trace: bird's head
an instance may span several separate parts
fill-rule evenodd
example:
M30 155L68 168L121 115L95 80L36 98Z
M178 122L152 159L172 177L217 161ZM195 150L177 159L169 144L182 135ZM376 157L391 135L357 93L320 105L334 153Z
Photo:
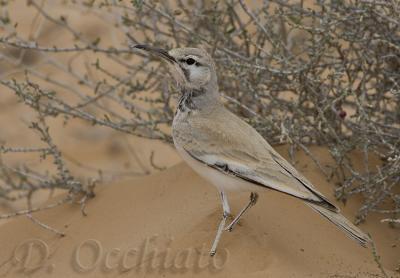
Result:
M205 50L197 48L177 48L169 50L170 51L146 45L135 45L134 48L140 49L156 55L166 61L174 78L180 86L193 89L199 89L203 88L208 90L217 91L217 79L214 62L209 54Z

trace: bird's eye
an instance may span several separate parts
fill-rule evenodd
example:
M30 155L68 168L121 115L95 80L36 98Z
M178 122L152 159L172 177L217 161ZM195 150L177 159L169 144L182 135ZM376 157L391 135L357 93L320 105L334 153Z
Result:
M196 61L192 58L188 58L186 61L187 64L189 65L193 65Z

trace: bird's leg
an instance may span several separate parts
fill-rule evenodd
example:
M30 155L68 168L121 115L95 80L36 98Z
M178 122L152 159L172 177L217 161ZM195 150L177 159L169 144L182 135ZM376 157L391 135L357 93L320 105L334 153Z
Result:
M224 191L220 191L220 195L223 209L223 215L219 225L217 233L211 248L210 253L211 256L214 256L216 252L217 248L219 242L225 227L226 221L230 214L230 208L228 203L227 196Z
M234 219L226 228L225 230L230 231L232 231L234 227L238 222L242 215L251 207L255 205L258 199L258 194L254 192L251 192L250 199L248 203L239 213Z

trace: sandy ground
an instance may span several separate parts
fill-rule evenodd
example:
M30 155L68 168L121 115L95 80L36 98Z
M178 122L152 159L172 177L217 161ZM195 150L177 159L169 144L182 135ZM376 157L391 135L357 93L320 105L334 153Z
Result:
M62 238L34 224L28 219L21 217L3 225L0 230L1 247L0 256L0 275L7 277L20 277L23 273L32 277L162 277L178 276L187 277L382 277L370 249L364 249L349 239L340 231L298 201L279 193L266 191L260 198L259 202L246 216L233 232L224 234L219 251L212 260L207 253L214 235L221 213L215 188L202 179L182 162L166 171L146 177L129 180L98 188L96 197L88 203L86 217L82 216L78 205L64 205L55 209L38 213L37 218L45 223L66 233ZM376 243L384 267L390 277L399 277L398 273L390 271L396 267L399 251L399 236L397 231L379 223L372 215L366 224L361 225L362 229L370 233ZM299 154L298 159L302 163L296 166L324 193L332 199L332 188L304 154ZM247 199L247 195L231 194L232 207L236 213ZM338 203L345 215L352 219L355 204L354 200L344 207ZM312 148L315 153L326 154L322 148ZM280 153L285 154L284 148L279 148Z
M181 161L174 149L162 143L135 138L108 129L95 127L75 120L63 128L58 119L49 123L54 140L61 148L74 175L83 179L94 174L98 168L117 176L96 188L96 198L89 201L87 208L88 217L82 216L79 205L69 204L35 214L42 222L64 232L66 236L62 238L22 217L0 222L0 277L170 277L175 276L196 277L383 277L371 250L361 248L333 226L298 201L274 192L267 192L261 195L259 202L245 217L239 226L231 233L225 233L216 256L210 260L208 253L221 213L217 192L211 185L199 177ZM37 146L39 142L36 137L30 136L25 124L33 118L33 113L18 102L12 94L1 88L0 101L0 141L12 146ZM366 223L361 225L362 229L370 233L375 241L383 265L390 277L399 277L398 272L394 272L400 261L400 236L398 231L378 222L381 216L371 214ZM296 167L308 177L319 189L333 200L332 191L334 184L329 184L308 157L299 152ZM69 20L76 23L79 30L95 37L101 35L104 42L116 40L95 18L73 12L69 13ZM42 45L71 45L71 41L53 26L44 24L38 40ZM10 11L20 19L18 28L30 30L31 19L35 14L21 1L15 1L16 8ZM37 157L22 155L10 155L1 157L14 166L23 161L33 165L38 162ZM247 200L248 196L239 194L231 194L230 198L233 211L237 212ZM338 204L351 220L361 201L353 198L345 206ZM330 163L326 149L313 147L312 152L321 159L323 165ZM0 213L21 208L22 204L0 203ZM155 164L169 169L159 172L151 167L148 156L155 150ZM40 57L29 53L22 62L34 64L40 62ZM67 77L44 67L43 72L61 80ZM0 75L13 69L13 65L0 63ZM150 176L131 178L129 173L152 172ZM38 200L47 200L48 193L38 194ZM287 158L287 149L280 146L279 152ZM81 60L94 61L89 54ZM76 161L85 166L78 168ZM54 12L60 12L54 6Z

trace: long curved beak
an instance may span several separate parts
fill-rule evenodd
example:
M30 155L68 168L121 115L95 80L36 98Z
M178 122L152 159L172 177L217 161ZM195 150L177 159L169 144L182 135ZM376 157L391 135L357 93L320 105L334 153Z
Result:
M167 53L169 52L163 49L154 47L147 45L135 45L131 47L143 50L153 54L166 60L167 62L172 63L177 63L176 59Z

